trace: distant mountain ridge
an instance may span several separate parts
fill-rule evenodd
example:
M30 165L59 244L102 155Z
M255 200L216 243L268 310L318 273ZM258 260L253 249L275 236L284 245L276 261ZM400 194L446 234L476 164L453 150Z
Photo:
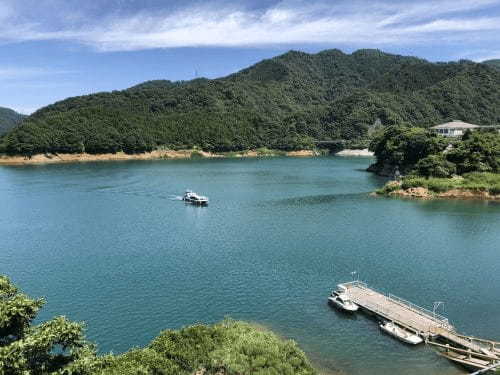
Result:
M11 109L3 107L0 107L0 135L4 134L21 123L26 116L19 113Z
M363 138L372 124L380 122L384 125L400 123L425 127L448 120L457 119L480 124L500 123L500 73L490 65L464 61L445 63L432 63L419 58L389 54L376 50L359 50L349 55L334 49L315 54L293 51L261 62L223 78L175 82L159 80L142 83L126 90L69 98L40 109L23 122L22 126L12 131L0 140L0 150L12 154L27 154L53 152L79 152L98 153L124 151L130 153L148 151L160 147L176 149L198 147L207 151L234 151L264 147L287 150L312 147L315 141L343 139L350 140Z
M483 63L491 66L495 68L500 70L500 59L495 59L491 60L488 60L483 62Z

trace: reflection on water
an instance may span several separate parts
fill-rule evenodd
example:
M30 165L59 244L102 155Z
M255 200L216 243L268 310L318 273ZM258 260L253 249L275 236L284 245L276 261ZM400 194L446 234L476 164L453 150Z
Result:
M460 332L500 340L500 271L500 205L484 202L403 200L371 197L367 195L386 180L364 172L370 159L326 158L299 158L151 161L0 168L0 233L1 237L0 268L31 295L48 298L41 318L62 314L88 323L88 335L104 351L120 352L149 342L160 330L200 322L217 322L226 316L257 322L298 341L318 366L334 373L369 375L396 374L459 374L464 373L426 347L410 348L382 334L375 320L361 314L349 316L331 308L325 301L336 284L350 279L353 270L372 285L426 307L432 307L433 301L445 301L445 313ZM176 200L188 187L210 197L209 207L195 207Z

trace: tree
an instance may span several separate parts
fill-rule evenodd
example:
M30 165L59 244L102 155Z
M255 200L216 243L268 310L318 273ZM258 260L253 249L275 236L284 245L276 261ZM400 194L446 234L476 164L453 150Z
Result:
M469 172L492 172L496 173L500 172L500 135L496 132L491 132L473 131L475 132L465 134L463 139L447 155L447 159L457 165L457 173L462 174Z
M72 322L64 317L58 317L38 325L31 324L44 304L44 299L33 299L23 294L4 276L0 276L0 368L5 375L34 374L91 374L98 365L93 346L84 340L83 327L80 323Z
M430 155L442 152L445 148L448 142L442 137L440 137L428 130L421 128L402 126L390 126L384 132L377 134L371 142L369 147L375 154L377 161L374 165L369 168L375 171L379 171L386 167L398 167L404 174L410 171L414 168L418 161Z
M435 155L430 155L418 161L416 165L414 170L419 176L432 177L439 177L443 178L450 177L456 173L456 167L454 163L450 162L445 158L443 154L439 154Z

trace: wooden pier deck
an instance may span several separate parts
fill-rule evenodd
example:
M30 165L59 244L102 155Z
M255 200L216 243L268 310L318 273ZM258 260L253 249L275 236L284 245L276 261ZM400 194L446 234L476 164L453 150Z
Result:
M427 340L434 338L439 338L458 347L479 355L490 361L495 361L500 358L500 343L494 341L479 339L459 334L451 324L447 318L435 312L423 308L394 295L381 292L367 286L367 284L360 281L355 281L346 283L339 284L339 288L343 288L350 297L350 299L363 309L387 320L394 322L403 327L418 334Z

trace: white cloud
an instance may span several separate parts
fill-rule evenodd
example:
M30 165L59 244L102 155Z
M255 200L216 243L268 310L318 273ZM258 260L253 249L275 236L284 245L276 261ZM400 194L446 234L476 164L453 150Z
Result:
M404 31L408 33L448 32L449 31L457 32L470 31L479 31L500 30L500 17L494 18L491 17L487 18L478 18L473 20L463 19L455 19L451 20L447 19L440 19L410 27L405 28Z
M58 28L52 28L46 23L38 23L32 19L25 19L14 27L4 22L0 28L0 40L7 42L34 40L68 40L88 45L102 51L119 51L192 46L257 46L304 43L379 45L437 41L448 35L455 41L464 41L476 38L484 33L484 37L498 42L500 38L490 31L500 32L500 16L483 17L471 15L475 11L482 10L500 4L500 0L423 0L413 5L382 0L370 2L362 1L344 1L318 2L313 6L303 3L284 1L265 10L252 11L242 8L226 7L215 10L207 5L183 9L168 13L144 11L127 15L108 14L100 17L89 15L87 23L80 13L77 17L61 12L57 21Z

